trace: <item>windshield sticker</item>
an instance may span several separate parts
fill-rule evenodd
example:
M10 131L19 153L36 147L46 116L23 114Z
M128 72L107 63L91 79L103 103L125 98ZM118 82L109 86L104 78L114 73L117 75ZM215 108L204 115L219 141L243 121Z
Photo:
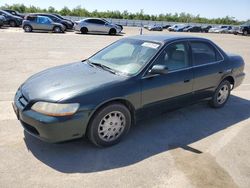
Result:
M141 46L150 48L157 49L159 46L159 44L147 42L144 42Z

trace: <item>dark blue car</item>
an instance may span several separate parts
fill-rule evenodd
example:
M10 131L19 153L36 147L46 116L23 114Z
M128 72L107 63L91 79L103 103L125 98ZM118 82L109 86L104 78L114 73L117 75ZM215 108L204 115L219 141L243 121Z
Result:
M142 35L122 39L101 50L88 59L81 62L64 65L43 71L32 76L21 85L16 93L13 106L18 118L27 132L40 139L50 142L57 142L79 138L85 135L97 146L109 146L118 142L123 138L140 115L144 116L146 112L156 113L156 109L166 110L202 100L208 100L210 105L215 108L219 108L225 105L230 95L230 91L241 84L244 78L244 61L240 56L227 54L219 47L208 39L187 36L155 35Z

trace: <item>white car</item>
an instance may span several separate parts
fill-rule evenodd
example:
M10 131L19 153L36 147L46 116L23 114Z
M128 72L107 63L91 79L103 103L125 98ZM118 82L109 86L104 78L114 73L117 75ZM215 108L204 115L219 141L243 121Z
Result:
M104 19L96 18L88 18L78 21L76 21L74 27L75 31L79 31L84 34L89 33L104 33L112 35L115 35L121 32L123 28L121 27L123 26L119 25L113 24Z
M232 30L232 26L220 26L216 27L209 29L209 33L228 33L231 28Z

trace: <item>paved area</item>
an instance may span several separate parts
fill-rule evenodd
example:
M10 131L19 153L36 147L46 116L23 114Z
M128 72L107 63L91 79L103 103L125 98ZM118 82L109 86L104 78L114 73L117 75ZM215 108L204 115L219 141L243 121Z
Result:
M20 124L16 119L11 106L11 102L18 86L26 80L29 76L46 68L81 60L114 41L126 36L138 34L140 29L125 27L124 34L118 36L96 35L83 35L70 32L63 34L41 33L25 33L20 29L0 29L0 173L0 187L102 187L172 187L176 188L201 187L213 187L224 188L239 187L246 188L250 187L250 100L250 37L221 34L190 34L206 37L213 40L226 51L242 55L246 62L245 71L247 75L243 85L232 92L232 95L227 105L221 109L210 109L205 102L164 114L152 115L152 118L143 120L133 127L125 140L116 146L104 149L95 148L85 139L59 144L48 144L40 141L24 133Z

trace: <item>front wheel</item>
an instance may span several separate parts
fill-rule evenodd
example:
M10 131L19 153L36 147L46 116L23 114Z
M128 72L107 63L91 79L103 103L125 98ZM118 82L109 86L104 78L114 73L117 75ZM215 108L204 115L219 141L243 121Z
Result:
M25 25L23 28L25 32L32 32L32 27L28 25Z
M129 131L131 124L131 115L129 110L123 105L118 103L113 103L115 104L112 104L102 108L96 112L89 125L87 133L90 141L97 146L101 147L105 147L113 145L119 142L122 138Z
M210 102L210 105L215 108L219 108L224 106L226 103L230 95L231 89L231 85L229 81L225 80L223 81L222 81L220 85L219 85L214 93L213 97Z
M110 28L109 35L116 35L117 31L116 33L116 29L112 28L111 30Z
M247 36L248 34L249 33L245 30L243 33L243 35Z

